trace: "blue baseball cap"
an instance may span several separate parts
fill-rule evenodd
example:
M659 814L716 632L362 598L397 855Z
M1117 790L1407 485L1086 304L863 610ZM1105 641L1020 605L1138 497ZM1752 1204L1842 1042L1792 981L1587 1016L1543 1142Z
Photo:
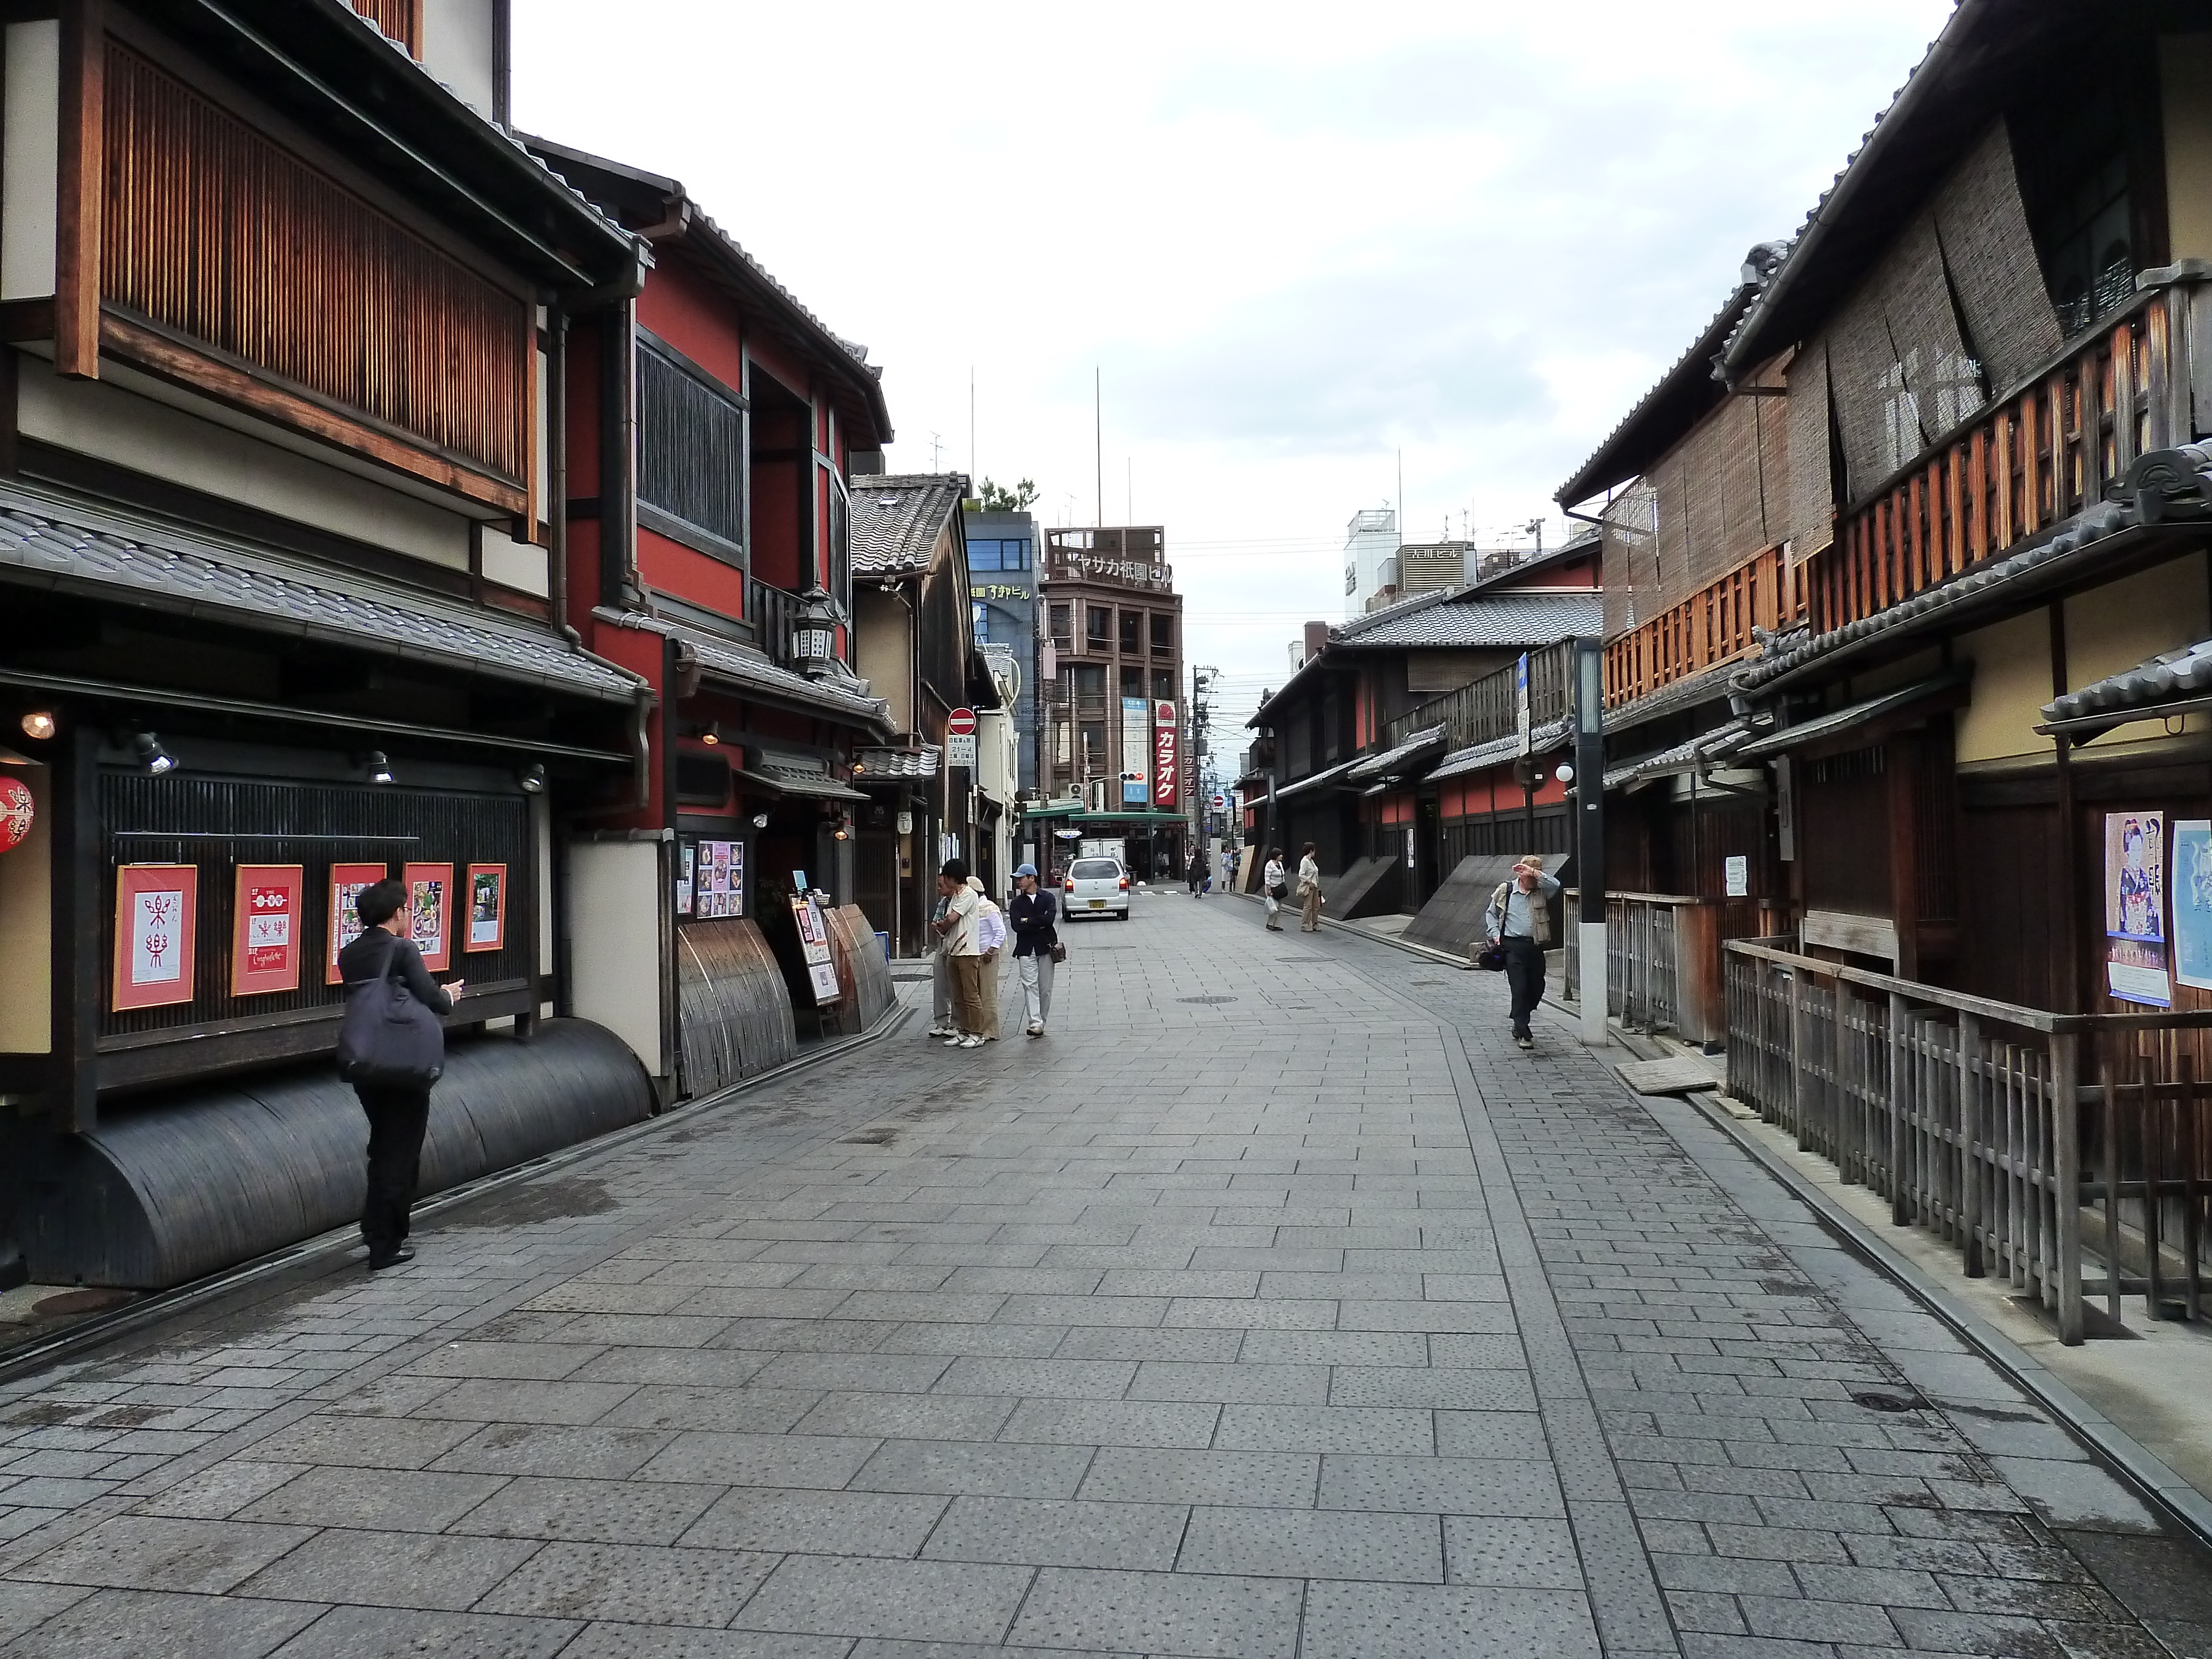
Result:
M1024 877L1034 878L1038 875L1037 867L1030 863L1024 863L1018 866L1014 873L1018 878Z

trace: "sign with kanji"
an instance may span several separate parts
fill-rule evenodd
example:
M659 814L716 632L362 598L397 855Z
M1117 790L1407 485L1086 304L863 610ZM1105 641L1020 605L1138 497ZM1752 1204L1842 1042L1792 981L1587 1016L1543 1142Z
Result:
M234 997L296 991L300 983L305 877L303 866L240 865L235 871L230 991Z
M198 870L190 865L120 866L117 873L117 902L112 1006L117 1012L190 1002L192 999Z
M418 947L427 969L434 972L448 969L452 951L453 864L408 863L403 868L403 880L407 890L408 931L405 935Z
M1179 727L1175 702L1161 699L1154 704L1154 752L1152 778L1152 805L1169 809L1178 805L1180 799Z
M387 866L380 862L370 863L342 863L331 865L329 878L329 914L326 946L325 983L340 983L339 953L364 931L356 911L359 896L366 888L386 878Z
M817 1004L837 1001L842 994L836 975L826 921L818 905L810 892L793 896L790 902L809 973L810 983Z

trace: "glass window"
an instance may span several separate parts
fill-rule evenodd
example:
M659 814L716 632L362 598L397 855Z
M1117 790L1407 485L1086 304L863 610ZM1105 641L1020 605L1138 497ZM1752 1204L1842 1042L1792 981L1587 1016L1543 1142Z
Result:
M1066 603L1054 603L1050 607L1050 635L1056 646L1068 648L1073 646L1072 605Z
M972 633L975 640L979 642L988 641L990 637L990 617L988 605L981 602L972 602L971 606Z
M1152 650L1156 654L1172 654L1174 649L1175 620L1173 616L1156 613L1152 616L1150 623Z
M1176 695L1174 672L1170 670L1155 670L1152 675L1152 696L1158 701L1172 701Z
M1112 635L1112 611L1110 607L1090 605L1086 609L1086 640L1095 648L1104 649L1109 642Z
M1076 860L1069 868L1070 878L1079 880L1094 879L1116 880L1123 874L1123 868L1118 861L1105 858L1091 858Z
M1142 651L1143 612L1123 611L1120 617L1119 643L1121 651L1127 653L1135 653Z
M1126 667L1120 672L1120 695L1125 698L1142 698L1145 695L1143 670Z
M968 543L969 569L974 572L1001 570L1001 543L994 539L972 540Z
M1005 542L1002 546L1009 552L1005 568L1026 570L1032 567L1034 543L1030 538Z

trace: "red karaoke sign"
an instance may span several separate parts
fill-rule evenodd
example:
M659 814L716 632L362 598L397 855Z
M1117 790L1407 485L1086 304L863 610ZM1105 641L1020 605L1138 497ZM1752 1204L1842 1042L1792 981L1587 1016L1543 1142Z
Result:
M1174 807L1179 804L1179 729L1175 702L1163 700L1154 702L1155 745L1152 799L1155 807Z

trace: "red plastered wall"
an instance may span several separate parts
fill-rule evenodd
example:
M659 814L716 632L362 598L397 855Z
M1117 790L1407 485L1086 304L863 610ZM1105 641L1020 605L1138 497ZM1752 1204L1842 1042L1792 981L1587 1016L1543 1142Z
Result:
M650 586L736 619L744 617L745 575L741 569L699 552L642 526L637 532L639 573Z
M658 635L596 622L585 632L592 649L599 654L646 678L655 691L657 701L647 717L647 740L652 760L647 768L649 793L647 809L640 813L611 817L605 822L608 828L658 828L665 823L662 759L668 734L664 725L668 700L663 677L665 641Z
M734 306L678 258L670 258L650 271L638 306L640 325L686 355L733 391L744 387L744 353L740 323Z

